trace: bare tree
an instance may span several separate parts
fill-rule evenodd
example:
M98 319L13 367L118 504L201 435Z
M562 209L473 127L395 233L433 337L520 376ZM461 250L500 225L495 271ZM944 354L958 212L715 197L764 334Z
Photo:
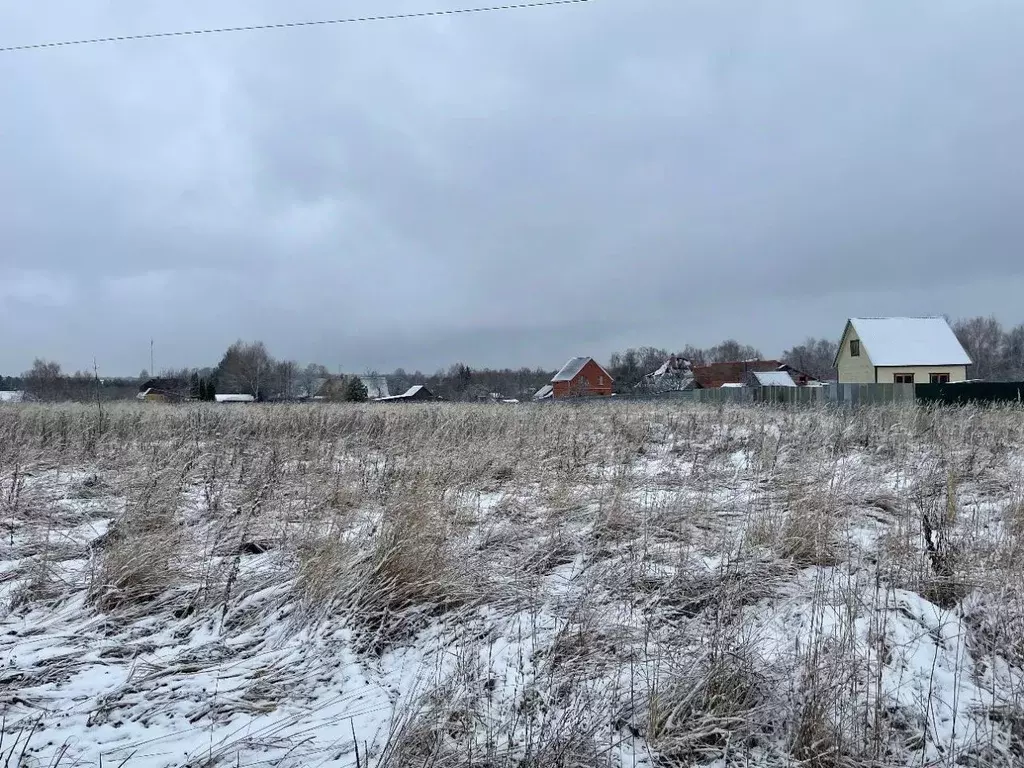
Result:
M1001 355L1003 350L1004 334L1001 324L993 317L975 317L956 321L953 326L955 334L973 362L972 378L995 379L1004 377Z
M830 339L809 337L801 344L783 352L782 361L803 372L823 380L831 379L834 373L833 364L838 348L838 343Z
M1024 324L1015 326L1004 335L1001 353L1003 364L1004 374L1008 379L1016 381L1024 380Z
M302 394L307 397L312 397L318 395L318 390L321 384L330 378L329 370L323 365L315 363L309 363L302 371L299 377Z
M722 362L730 362L762 358L762 353L754 347L747 345L743 345L733 339L728 339L713 347L707 351L707 355L708 361L713 363Z
M66 396L65 380L62 374L60 363L36 358L30 370L23 375L24 387L27 392L39 400L50 401L62 399Z
M298 380L298 363L291 360L278 361L274 369L274 386L280 396L287 399L295 397Z
M218 367L219 390L226 393L250 394L259 400L274 393L274 378L275 362L266 349L262 341L248 343L238 340L227 349Z
M680 354L680 356L689 361L694 365L704 365L709 362L707 350L691 345L686 345Z

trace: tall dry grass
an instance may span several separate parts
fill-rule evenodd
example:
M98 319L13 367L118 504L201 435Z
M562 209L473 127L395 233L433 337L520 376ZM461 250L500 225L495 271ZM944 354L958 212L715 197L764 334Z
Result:
M106 407L26 405L0 408L0 510L7 621L85 597L83 609L109 625L144 634L152 624L212 626L224 642L264 630L314 637L342 628L369 670L426 641L443 647L443 659L398 706L388 738L361 746L361 765L616 766L625 748L665 765L1000 765L1021 758L1024 691L1012 673L996 685L991 669L1024 669L1024 506L1024 414L1018 409L871 408L851 411L610 403L573 407L421 406ZM890 676L912 642L893 628L906 618L903 595L921 595L949 622L961 622L972 661L952 670L989 694L976 736L943 744L935 713L947 705L935 677L916 702Z

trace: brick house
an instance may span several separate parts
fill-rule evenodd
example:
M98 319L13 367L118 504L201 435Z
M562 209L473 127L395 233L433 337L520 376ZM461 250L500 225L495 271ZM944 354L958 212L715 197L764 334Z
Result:
M613 377L591 357L574 357L565 364L551 380L551 395L555 398L593 396L608 396L612 395Z

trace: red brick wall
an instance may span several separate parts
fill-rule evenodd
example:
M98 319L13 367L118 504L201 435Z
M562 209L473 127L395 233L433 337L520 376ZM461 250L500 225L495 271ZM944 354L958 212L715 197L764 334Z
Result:
M591 396L610 396L612 392L612 386L613 382L610 376L606 373L593 361L589 361L571 383L562 381L553 383L553 397L557 398L582 395Z

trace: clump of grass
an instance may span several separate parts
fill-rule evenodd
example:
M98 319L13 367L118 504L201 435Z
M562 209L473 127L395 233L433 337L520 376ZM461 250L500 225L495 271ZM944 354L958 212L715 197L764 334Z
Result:
M425 618L442 614L466 604L474 597L455 556L444 520L417 505L390 506L367 552L356 562L353 574L355 581L348 606L349 614L365 629L364 642L367 651L378 652L398 639L421 627Z
M99 498L111 495L113 491L109 483L98 474L93 473L76 484L72 494L74 498L86 500Z
M124 514L113 523L101 539L94 543L94 569L89 594L99 610L110 611L151 603L183 577L182 559L184 539L178 516L178 470L166 470L152 475L132 491Z
M838 560L838 520L835 514L822 505L806 499L803 504L795 504L780 511L772 510L756 515L747 529L747 539L749 544L766 547L779 557L792 562L799 567L834 565Z
M357 631L360 651L376 655L425 626L426 622L480 599L479 585L484 582L484 574L473 574L470 547L458 545L459 538L453 532L453 515L447 512L439 490L419 477L415 482L392 489L383 510L362 526L346 526L335 520L325 535L315 536L299 548L296 587L308 609L319 615L329 612L341 612Z
M751 656L741 647L713 649L709 654L686 666L675 663L672 673L663 680L655 680L647 697L645 722L642 733L669 765L682 766L720 756L727 745L733 745L740 752L757 744L767 718L764 708L769 703L767 681L758 673Z
M335 600L348 574L351 562L359 554L356 546L344 538L345 534L343 529L335 522L324 535L305 542L299 547L297 567L296 589L305 604L317 612L321 612Z

